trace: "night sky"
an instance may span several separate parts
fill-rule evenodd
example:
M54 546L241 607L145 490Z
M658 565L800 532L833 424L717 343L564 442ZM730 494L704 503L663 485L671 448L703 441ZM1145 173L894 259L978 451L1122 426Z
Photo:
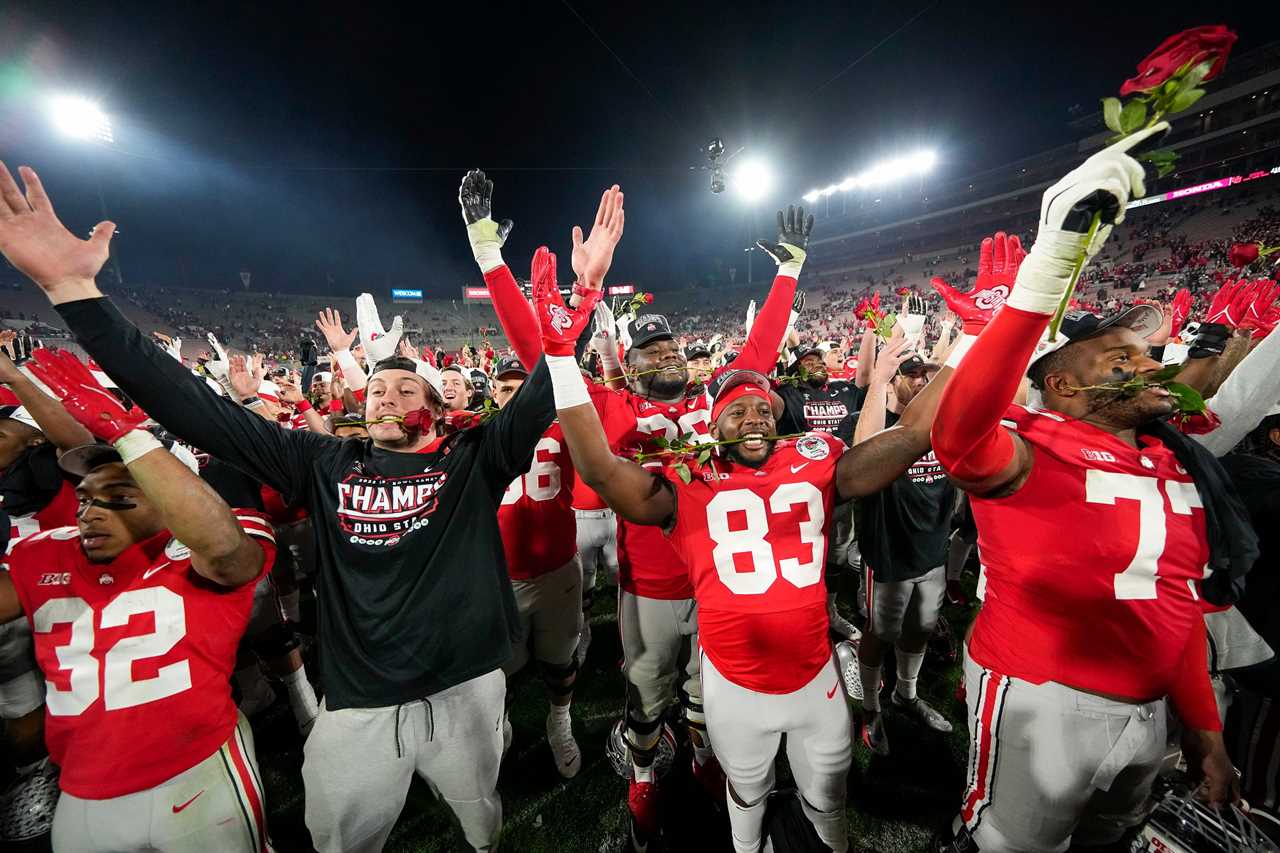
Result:
M526 3L419 4L415 11L271 4L67 4L6 2L0 14L0 158L39 169L65 222L82 233L100 217L96 181L121 232L116 245L129 284L239 287L238 270L252 270L254 289L349 293L412 285L445 297L477 278L456 202L457 184L466 168L484 167L495 181L495 214L517 223L505 256L519 274L540 242L567 256L570 225L589 222L603 188L616 180L627 194L627 230L610 278L654 289L685 286L717 257L739 260L750 228L747 207L730 193L711 195L705 173L689 173L713 135L773 162L779 184L754 215L762 234L776 207L892 154L923 145L938 150L938 179L954 178L1074 139L1068 108L1094 109L1162 38L1188 26L1224 22L1240 33L1239 52L1277 38L1280 7L1266 3L973 3L884 0L844 4ZM114 118L116 145L112 151L58 139L48 127L42 99L55 90L92 94Z

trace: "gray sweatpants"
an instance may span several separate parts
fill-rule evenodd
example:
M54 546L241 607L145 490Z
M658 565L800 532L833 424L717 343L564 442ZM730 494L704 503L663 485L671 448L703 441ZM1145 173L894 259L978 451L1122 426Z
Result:
M644 721L655 720L675 698L678 680L691 703L702 704L697 637L697 619L696 602L692 599L669 600L646 598L622 590L619 595L618 622L624 656L623 673L627 681L628 707L631 714Z
M327 710L324 704L304 748L305 821L319 853L356 853L381 850L403 807L413 774L417 773L451 809L460 822L467 841L476 851L489 851L495 847L501 826L501 801L495 789L502 752L502 723L506 685L502 671L495 670L419 700L392 707Z

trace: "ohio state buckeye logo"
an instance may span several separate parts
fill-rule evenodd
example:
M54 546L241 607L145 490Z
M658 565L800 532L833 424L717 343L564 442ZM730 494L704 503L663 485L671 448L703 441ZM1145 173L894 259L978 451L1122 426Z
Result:
M571 314L562 306L558 305L551 305L548 309L551 325L554 330L563 332L571 328L573 321Z
M998 285L975 294L973 301L976 307L982 310L995 310L1004 305L1009 293L1009 288L1005 285Z

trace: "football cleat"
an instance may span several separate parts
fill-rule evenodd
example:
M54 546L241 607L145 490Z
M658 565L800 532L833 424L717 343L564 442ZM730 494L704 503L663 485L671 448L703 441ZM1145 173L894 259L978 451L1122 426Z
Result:
M553 713L549 714L546 723L547 738L555 761L557 771L565 778L574 778L581 767L581 754L572 732L570 716L566 715L557 715Z
M46 756L32 769L21 775L0 798L0 840L8 842L28 842L50 835L55 809L59 794L59 770Z
M952 732L952 724L938 711L918 697L911 699L906 699L900 696L895 689L892 694L892 704L918 720L934 731L945 732Z
M856 642L861 636L860 630L841 615L833 599L829 599L828 605L829 631L843 640Z
M726 776L716 757L712 755L706 762L699 764L695 758L692 762L692 774L694 778L715 804L719 807L723 806L726 795Z
M644 853L659 831L661 819L661 802L660 793L656 782L639 782L632 778L628 793L628 807L630 814L631 833L633 846L638 853Z
M890 755L888 740L884 725L884 718L882 713L875 713L870 715L869 719L864 719L862 727L862 739L865 746L877 756L886 757Z
M843 641L836 644L834 648L840 677L847 695L860 709L864 696L859 667L856 643L849 641Z

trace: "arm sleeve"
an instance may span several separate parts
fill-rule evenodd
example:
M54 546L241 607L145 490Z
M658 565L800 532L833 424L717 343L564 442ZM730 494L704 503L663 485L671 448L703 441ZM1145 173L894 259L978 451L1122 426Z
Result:
M541 334L537 320L529 303L525 298L507 265L503 264L484 274L484 279L488 287L491 299L500 324L518 358L526 367L535 364L542 355Z
M1191 437L1216 456L1225 455L1254 428L1280 400L1280 333L1274 332L1265 337L1235 368L1223 382L1214 396L1207 401L1209 408L1221 419L1221 425L1211 432Z
M483 442L481 458L494 475L493 483L499 495L508 486L511 480L527 471L531 463L533 452L539 440L554 420L556 413L549 372L545 360L539 357L535 368L513 399L490 421L483 426Z
M768 374L772 372L785 334L797 285L797 278L778 274L774 281L768 297L757 315L744 345L733 365L733 369L746 369Z
M179 438L232 465L296 500L304 500L310 464L317 455L338 445L338 439L306 431L287 431L215 393L202 381L148 339L104 297L59 304L56 309L91 357L143 410Z
M1203 617L1198 615L1193 626L1182 657L1182 666L1170 691L1170 698L1179 716L1190 729L1213 731L1221 730L1222 726L1209 674L1207 647L1207 634Z
M978 337L944 390L931 433L932 443L937 458L948 472L961 481L979 483L996 475L1009 464L1015 453L1014 440L999 423L1017 392L1026 365L1050 320L1049 316L1005 306Z

